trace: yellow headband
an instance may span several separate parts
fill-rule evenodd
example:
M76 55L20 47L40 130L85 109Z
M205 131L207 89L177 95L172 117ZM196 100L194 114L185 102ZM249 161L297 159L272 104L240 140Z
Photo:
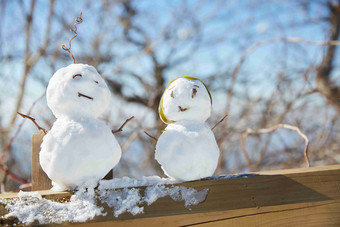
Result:
M208 88L205 84L204 82L197 78L188 76L184 76L177 78L171 81L167 86L162 96L160 101L158 111L159 109L159 115L161 120L166 124L176 123L172 120L168 120L165 115L163 111L163 98L165 91L169 88L170 84L174 82L174 81L178 79L183 78L191 80L199 80L205 87L208 93L212 104L212 97L210 92Z

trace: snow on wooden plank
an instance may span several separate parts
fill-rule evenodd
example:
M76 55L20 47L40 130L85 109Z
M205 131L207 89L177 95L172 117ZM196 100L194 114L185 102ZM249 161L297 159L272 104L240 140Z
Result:
M205 224L206 225L220 225L233 224L239 226L245 225L252 226L256 224L263 226L287 225L298 226L302 225L331 226L340 225L340 165L315 167L291 170L287 170L244 175L238 178L220 179L209 179L178 184L173 186L183 186L187 188L193 188L198 191L210 189L204 201L187 209L182 202L175 201L168 196L159 199L149 206L144 204L143 213L135 215L124 213L115 218L111 208L104 204L99 204L107 212L107 216L97 216L92 220L88 220L87 224L95 226L114 224L118 226L141 226L160 225L164 226ZM72 193L64 192L39 191L43 198L60 201L69 199ZM3 194L0 198L6 200L16 197L17 194ZM2 219L2 223L10 225L16 223L16 219ZM1 216L8 212L3 204L0 209ZM147 186L137 187L143 195Z

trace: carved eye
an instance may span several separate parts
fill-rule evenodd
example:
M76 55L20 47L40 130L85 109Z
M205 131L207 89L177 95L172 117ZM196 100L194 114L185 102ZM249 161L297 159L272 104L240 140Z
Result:
M192 98L194 98L196 96L197 90L198 89L194 88L192 90Z
M97 84L100 82L97 81L93 81Z
M80 74L76 74L71 77L74 79L77 77L82 77L82 75Z

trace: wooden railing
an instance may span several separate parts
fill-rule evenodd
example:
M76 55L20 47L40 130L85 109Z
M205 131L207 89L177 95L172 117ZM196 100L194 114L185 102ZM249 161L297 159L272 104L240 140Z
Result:
M167 197L161 198L149 206L145 206L144 213L136 215L123 214L116 218L108 211L108 216L99 216L86 223L86 226L187 226L195 225L204 226L302 226L340 226L340 165L305 168L252 173L246 177L227 179L209 179L175 184L180 186L191 187L197 190L210 189L205 201L188 209L184 207L183 202L177 202ZM70 198L73 192L53 192L46 190L38 192L46 199L59 200ZM15 198L17 193L0 195L0 199L7 199ZM3 218L1 224L13 225L18 220L7 220ZM8 212L2 204L0 208L1 217ZM72 226L83 226L85 223L77 223ZM138 187L142 192L146 187ZM110 208L104 206L105 211ZM71 223L62 223L66 225Z

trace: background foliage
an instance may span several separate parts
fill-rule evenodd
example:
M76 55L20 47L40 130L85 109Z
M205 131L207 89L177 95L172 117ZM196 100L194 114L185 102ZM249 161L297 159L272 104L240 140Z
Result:
M213 112L208 124L213 125L227 113L229 117L214 130L221 152L221 160L216 174L224 174L243 171L299 167L306 166L303 156L305 142L296 132L280 128L274 132L249 136L245 145L249 161L240 148L241 135L249 128L256 130L271 127L283 123L298 127L310 140L309 154L312 165L334 164L340 161L340 121L339 117L340 105L340 66L338 42L340 30L340 1L333 0L269 1L207 1L180 1L118 0L84 1L0 0L0 132L2 151L0 161L2 191L15 189L21 184L30 181L30 137L37 128L30 122L24 122L15 112L20 111L34 117L45 129L50 129L55 119L47 106L44 93L49 80L56 70L72 63L72 59L61 48L61 44L66 44L73 34L69 30L81 11L84 21L78 28L78 37L72 42L72 51L78 62L93 65L106 80L112 91L111 107L102 117L114 130L133 114L136 118L117 136L124 152L122 160L114 170L114 175L137 177L156 174L164 176L159 165L154 159L154 141L143 133L144 129L157 138L165 126L159 119L157 109L163 91L169 81L183 75L199 77L208 85L213 97Z

